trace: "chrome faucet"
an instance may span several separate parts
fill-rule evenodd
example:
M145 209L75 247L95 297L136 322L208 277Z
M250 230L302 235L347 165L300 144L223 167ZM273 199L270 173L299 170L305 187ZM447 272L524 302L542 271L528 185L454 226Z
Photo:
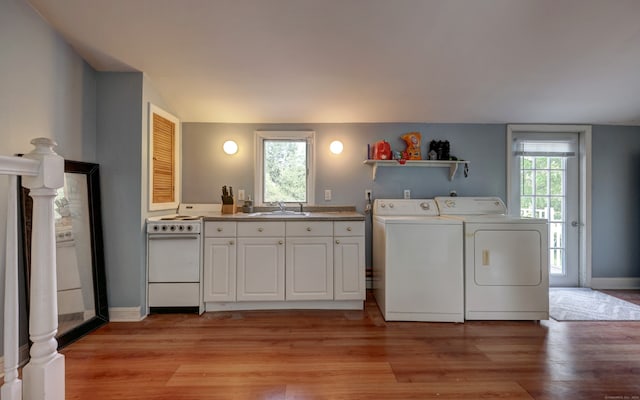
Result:
M285 212L286 210L285 211L286 206L284 202L280 201L277 203L280 210L280 212Z
M303 213L303 203L301 202L297 203L299 204L300 210L299 208L300 213Z

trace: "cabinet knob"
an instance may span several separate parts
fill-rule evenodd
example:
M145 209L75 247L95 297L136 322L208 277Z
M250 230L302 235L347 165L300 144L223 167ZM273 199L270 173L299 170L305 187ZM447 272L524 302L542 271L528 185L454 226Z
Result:
M307 227L306 229L307 231L311 231L313 229L311 227Z
M345 229L350 232L352 231L352 229L350 226Z
M232 240L228 242L230 243L228 244L233 245L234 243L234 241Z
M222 232L223 230L223 228L219 227L217 229L218 232Z
M260 226L257 230L259 231L257 232L263 232L264 229L261 227Z
M284 243L281 239L280 241L279 239L278 244L282 245Z
M340 240L336 240L335 242L336 244L340 244Z

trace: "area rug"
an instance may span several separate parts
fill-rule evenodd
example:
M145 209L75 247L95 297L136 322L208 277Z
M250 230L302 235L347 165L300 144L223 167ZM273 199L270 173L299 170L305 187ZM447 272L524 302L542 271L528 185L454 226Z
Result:
M549 292L550 300L550 315L554 320L561 321L640 321L640 306L614 297L604 293L588 288L550 288Z

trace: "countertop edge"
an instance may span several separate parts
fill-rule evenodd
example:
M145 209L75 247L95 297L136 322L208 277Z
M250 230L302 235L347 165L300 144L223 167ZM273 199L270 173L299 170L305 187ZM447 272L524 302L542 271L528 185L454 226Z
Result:
M248 214L241 213L231 214L223 214L216 216L204 216L203 219L205 222L210 221L232 221L255 222L278 221L360 221L365 221L365 215L354 212L311 212L310 215L302 216L286 216L286 217L274 215L275 216L252 216Z

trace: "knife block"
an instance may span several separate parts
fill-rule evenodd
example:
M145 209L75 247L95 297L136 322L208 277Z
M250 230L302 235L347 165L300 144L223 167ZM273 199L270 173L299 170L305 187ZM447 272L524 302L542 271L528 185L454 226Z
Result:
M224 214L235 214L237 211L237 207L235 197L233 200L233 204L222 204L221 213Z

